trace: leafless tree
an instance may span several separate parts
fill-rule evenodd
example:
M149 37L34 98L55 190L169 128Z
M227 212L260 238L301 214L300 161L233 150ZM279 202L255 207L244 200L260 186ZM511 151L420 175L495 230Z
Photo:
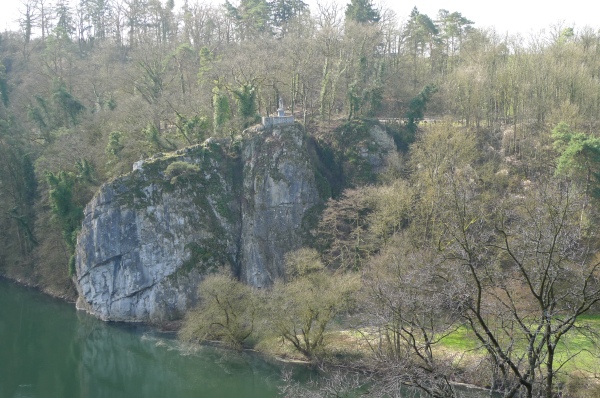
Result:
M599 265L592 242L596 240L593 231L587 229L584 221L587 216L580 194L567 182L554 179L532 186L521 195L508 196L493 206L485 206L451 180L447 202L451 204L445 220L444 249L445 255L456 267L451 283L457 288L455 296L463 308L462 317L487 353L498 371L495 388L501 389L506 397L522 396L552 398L556 392L556 379L566 363L581 352L571 351L568 344L558 346L568 334L578 334L578 320L600 300ZM490 217L485 217L485 211L490 211Z

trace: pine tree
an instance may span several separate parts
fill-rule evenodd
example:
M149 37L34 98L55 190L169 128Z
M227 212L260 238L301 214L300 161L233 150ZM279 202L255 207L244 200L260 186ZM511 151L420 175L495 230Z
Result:
M371 0L351 0L351 2L347 5L345 13L346 20L352 20L359 23L373 23L378 22L381 18L379 11L375 8Z

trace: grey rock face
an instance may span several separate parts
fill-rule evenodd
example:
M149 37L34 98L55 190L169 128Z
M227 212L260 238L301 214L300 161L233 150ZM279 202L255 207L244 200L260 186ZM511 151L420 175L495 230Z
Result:
M373 169L376 174L383 172L389 165L390 157L398 157L398 153L393 139L380 125L374 125L368 131L372 146L378 149L375 151L369 150L367 146L363 145L360 149L361 153L361 157L367 158Z
M214 140L207 143L145 161L133 172L101 187L98 193L85 209L85 217L76 250L76 282L79 294L78 306L105 320L161 322L177 318L195 302L197 286L206 272L221 266L229 267L245 281L256 286L269 285L277 277L283 274L283 258L286 252L302 246L300 230L304 215L319 202L312 169L305 147L303 134L296 125L279 128L245 132L239 157Z
M267 286L273 283L276 278L283 275L284 254L301 246L301 230L304 214L319 202L319 198L315 182L314 171L306 152L302 134L290 134L288 129L276 128L272 131L267 130L254 134L243 148L244 171L243 188L241 250L242 261L241 278L248 284L259 287Z

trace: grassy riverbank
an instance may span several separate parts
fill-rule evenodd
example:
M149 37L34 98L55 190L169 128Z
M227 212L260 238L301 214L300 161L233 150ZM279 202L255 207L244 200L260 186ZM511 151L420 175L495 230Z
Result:
M600 374L600 348L598 345L598 334L600 331L600 314L582 316L576 324L574 332L567 335L559 342L556 352L556 366L561 368L566 375L575 372L588 375L595 378ZM467 353L470 355L481 356L485 355L485 351L466 327L461 327L450 335L444 338L442 342L443 347L453 352ZM525 354L526 347L518 342L516 342L516 350Z
M575 331L567 336L557 345L555 368L560 369L557 376L561 391L571 397L593 397L600 393L600 351L597 336L600 329L600 314L582 316L575 326ZM487 374L489 363L486 359L486 351L468 328L462 326L441 340L434 353L438 358L445 358L456 367L458 377L455 382L489 389ZM318 363L346 369L361 369L368 372L368 365L374 356L378 343L376 334L367 331L349 330L332 330L326 334L324 348L319 357ZM308 359L296 351L291 344L280 339L274 338L262 340L256 347L258 351L284 361L311 363ZM526 352L523 344L516 342L514 350L525 356Z

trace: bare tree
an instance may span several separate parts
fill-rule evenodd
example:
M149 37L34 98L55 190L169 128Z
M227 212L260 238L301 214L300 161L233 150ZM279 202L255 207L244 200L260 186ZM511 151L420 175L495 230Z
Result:
M334 275L326 270L320 260L317 252L310 249L302 249L289 253L286 257L286 278L289 282L277 281L268 296L266 307L269 315L266 321L269 331L292 345L295 350L309 359L313 360L321 356L326 345L325 334L335 317L351 309L354 303L354 297L359 286L359 279L356 274L348 273Z
M39 17L38 21L42 36L42 40L45 40L50 33L50 24L52 20L52 16L53 10L52 4L47 0L36 0L34 4L38 13Z
M455 264L456 269L451 280L456 289L454 296L461 307L464 320L492 361L498 373L494 387L503 390L504 396L553 397L557 387L556 379L566 363L581 352L571 350L568 343L558 346L569 335L578 334L578 320L600 300L600 265L594 255L595 248L590 244L596 239L592 231L586 230L584 200L571 184L558 180L537 183L521 194L502 199L492 208L480 201L476 204L476 196L462 185L450 180L446 202L450 204L444 223L446 229L441 241L445 244L445 256ZM492 216L484 217L489 210Z
M448 283L452 269L438 250L414 248L403 234L398 234L383 253L373 258L364 274L361 304L362 308L358 311L359 325L358 329L374 355L366 362L366 366L374 374L372 390L375 395L396 396L402 385L411 385L433 397L450 397L457 396L451 381L455 378L459 356L442 353L438 348L444 339L460 327L459 307L453 297L454 290Z
M23 31L25 43L29 43L31 39L32 35L33 28L37 22L39 16L36 11L36 7L37 3L36 0L25 0L22 4L23 9L20 12L22 17L18 20Z
M227 272L209 275L199 286L198 293L200 302L198 307L188 313L183 326L179 333L181 339L189 341L197 341L218 340L231 347L239 349L254 331L254 327L259 307L259 296L251 287L236 280Z
M406 199L413 197L414 217L410 225L387 242L387 248L369 264L364 279L366 315L359 330L364 330L379 364L373 368L387 370L381 373L381 383L418 385L432 395L447 396L452 393L449 382L457 370L444 366L449 363L460 364L457 357L449 358L440 357L439 341L461 324L468 329L491 364L486 375L492 378L492 386L506 396L553 397L558 391L557 377L565 373L565 365L580 353L580 349L570 344L568 336L588 337L580 319L600 301L600 264L596 256L597 238L589 220L596 219L595 209L585 205L584 193L573 183L554 177L548 177L509 193L489 192L475 170L466 161L475 158L463 149L473 148L463 135L449 134L443 153L429 148L438 136L429 131L412 150L414 168L413 195L407 195ZM426 228L418 224L426 220Z

